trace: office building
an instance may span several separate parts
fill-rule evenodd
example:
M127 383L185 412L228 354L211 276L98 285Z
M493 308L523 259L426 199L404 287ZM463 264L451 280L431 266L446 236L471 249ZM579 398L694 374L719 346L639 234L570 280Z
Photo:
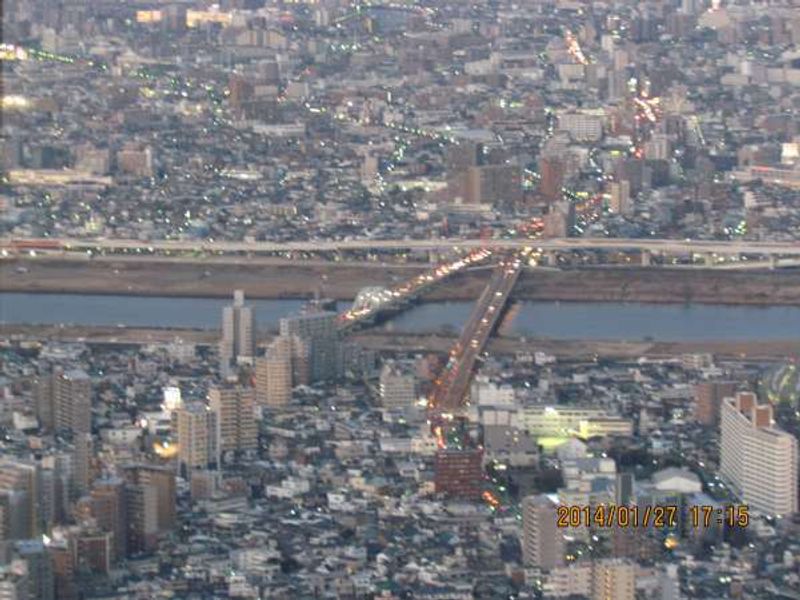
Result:
M222 315L222 337L220 343L220 372L225 376L230 375L235 365L239 363L246 363L251 362L255 354L255 337L256 327L252 307L245 305L244 291L237 289L234 293L234 303L224 307Z
M233 386L210 388L208 395L210 410L216 413L218 437L217 447L220 454L247 452L257 449L257 423L255 419L255 391L252 387Z
M477 449L455 450L443 449L436 452L435 463L435 491L450 497L474 500L480 498L482 491L483 472L482 467L482 451Z
M388 408L405 408L411 406L416 400L416 381L414 375L403 371L398 365L391 363L386 363L382 368L379 379L379 391L383 407Z
M693 410L694 418L699 422L705 425L715 425L719 424L721 403L723 398L730 397L734 395L736 388L735 382L715 381L704 381L696 385L694 389L694 405Z
M255 381L256 401L259 406L270 406L274 407L285 406L290 402L293 384L293 368L292 361L293 357L292 338L283 336L279 336L271 343L263 357L258 357L255 362Z
M591 437L612 435L631 436L633 431L633 425L630 419L624 418L601 408L574 406L530 406L522 407L480 407L480 420L483 425L509 425L529 432L535 439L577 436L585 439Z
M204 469L217 466L219 462L219 450L218 446L219 434L218 414L205 404L200 402L185 404L175 412L175 427L177 435L179 469L182 475L187 477L190 472L195 469Z
M789 515L798 511L798 441L794 436L774 426L771 404L759 404L754 393L740 391L736 396L723 399L721 409L720 476L728 482L744 503L750 506L751 511L769 515Z
M558 499L552 495L539 494L525 497L522 502L522 511L523 523L521 544L524 564L530 567L536 567L543 570L550 570L563 565L565 544L562 532L558 527L557 512Z

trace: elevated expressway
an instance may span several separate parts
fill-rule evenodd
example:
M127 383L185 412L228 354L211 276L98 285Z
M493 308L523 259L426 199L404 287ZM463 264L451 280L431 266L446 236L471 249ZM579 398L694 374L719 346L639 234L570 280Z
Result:
M495 251L533 248L544 253L600 250L626 252L638 252L645 256L665 255L746 256L769 258L800 258L800 242L722 241L660 239L594 238L508 239L471 239L449 238L385 240L361 239L276 242L254 241L161 240L145 241L130 239L68 238L25 239L0 237L0 249L6 253L30 250L48 252L109 252L151 254L207 253L212 254L243 254L328 253L355 251L394 251L411 250L441 252L487 249Z

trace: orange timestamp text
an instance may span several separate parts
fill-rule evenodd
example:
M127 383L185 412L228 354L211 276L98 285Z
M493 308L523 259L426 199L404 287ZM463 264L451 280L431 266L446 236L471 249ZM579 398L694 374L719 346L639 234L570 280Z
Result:
M681 508L677 505L660 505L630 506L609 504L592 506L586 505L558 505L557 510L557 526L561 528L609 528L613 527L628 528L645 528L670 529L678 527L681 521L695 528L707 528L713 525L725 525L744 528L750 524L748 505L707 506L701 505L684 506L683 518Z
M557 510L557 526L563 528L577 528L582 527L591 528L618 527L623 528L634 527L674 528L678 523L679 509L678 505L649 505L640 507L635 505L629 506L611 504L594 506L582 505L558 505Z

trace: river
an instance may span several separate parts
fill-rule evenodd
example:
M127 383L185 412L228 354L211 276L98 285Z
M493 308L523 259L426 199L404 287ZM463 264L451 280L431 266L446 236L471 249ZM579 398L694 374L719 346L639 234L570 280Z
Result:
M790 306L758 307L718 305L689 305L614 303L523 302L516 305L500 328L504 334L570 340L578 339L595 340L723 341L790 340L800 339L800 307ZM225 299L104 295L0 293L0 322L12 324L41 324L114 325L208 329L218 327L222 307L231 301ZM473 303L456 301L419 304L381 326L387 330L408 333L459 331L473 307ZM304 304L303 300L282 299L278 300L252 300L259 329L275 330L280 318L299 310Z

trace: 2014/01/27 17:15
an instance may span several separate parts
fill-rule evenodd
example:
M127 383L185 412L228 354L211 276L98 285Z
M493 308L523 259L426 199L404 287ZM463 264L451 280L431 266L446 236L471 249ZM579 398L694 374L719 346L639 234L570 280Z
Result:
M689 512L691 520L692 526L696 528L701 527L708 528L713 524L744 528L748 526L750 521L749 510L748 505L739 505L734 504L730 505L717 507L709 505L694 505L689 507Z

